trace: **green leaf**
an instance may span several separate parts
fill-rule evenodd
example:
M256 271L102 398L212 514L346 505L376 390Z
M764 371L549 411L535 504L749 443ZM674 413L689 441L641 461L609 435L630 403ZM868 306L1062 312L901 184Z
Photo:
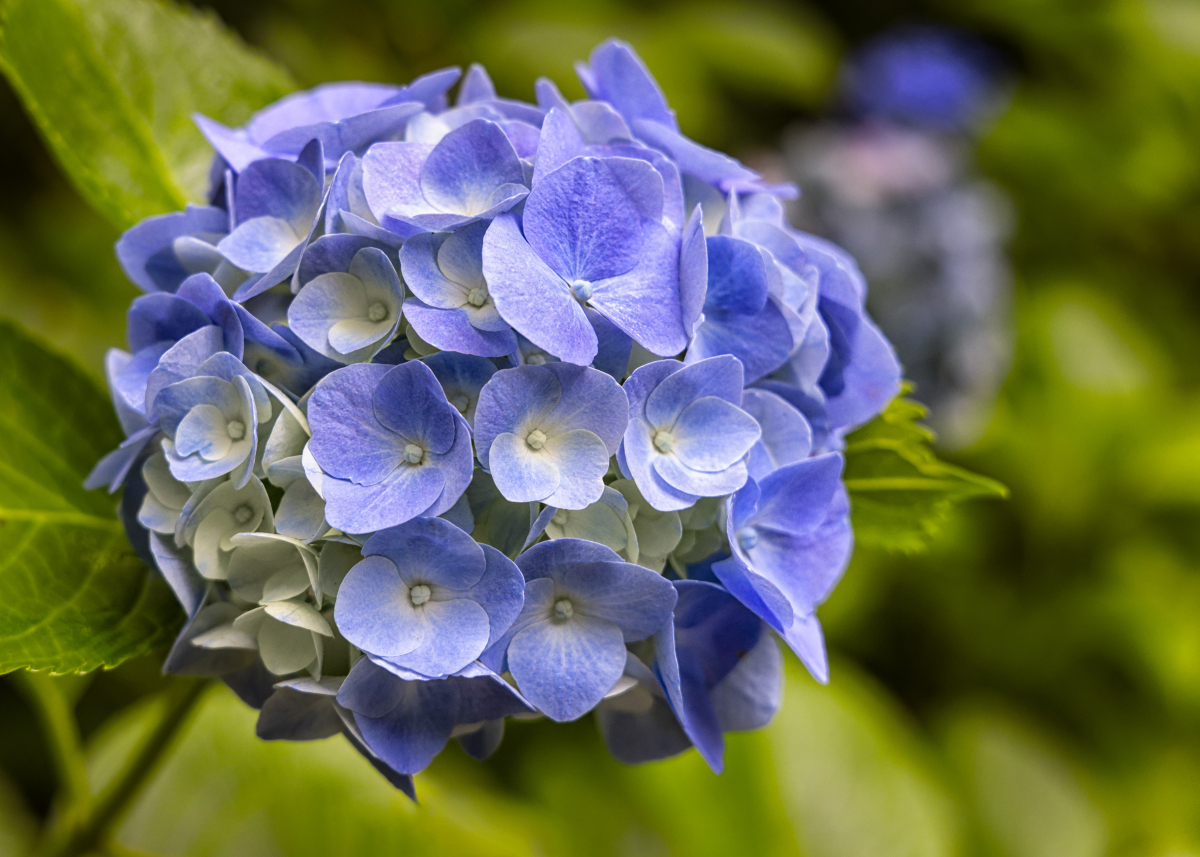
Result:
M102 491L85 491L81 484L94 463L123 439L107 399L88 378L66 360L42 348L12 324L0 322L0 502L0 673L24 667L61 673L108 667L167 643L177 629L181 614L166 583L136 556L116 515L116 500Z
M923 551L954 503L977 497L1008 497L1007 488L998 482L939 460L929 448L933 433L917 422L927 414L923 405L902 397L896 398L880 416L847 437L845 482L850 495L855 536L859 542L907 552Z
M226 123L241 124L255 110L293 89L288 73L245 46L213 16L159 0L6 0L0 38L0 69L12 84L52 150L85 199L122 229L149 215L180 209L188 201L202 200L213 151L192 123L191 114L198 111Z

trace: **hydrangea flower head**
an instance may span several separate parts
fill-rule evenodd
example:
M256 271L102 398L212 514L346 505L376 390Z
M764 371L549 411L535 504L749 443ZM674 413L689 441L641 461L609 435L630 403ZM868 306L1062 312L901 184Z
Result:
M795 188L770 185L741 163L684 137L660 87L629 44L608 40L578 70L589 98L570 103L550 80L538 80L535 104L500 96L483 68L440 70L403 86L333 83L287 97L235 129L197 118L216 151L210 204L140 222L117 242L119 262L144 293L130 307L127 351L112 351L105 366L126 441L98 463L87 484L125 490L131 538L158 567L187 614L165 670L220 677L260 712L257 732L266 739L312 740L339 733L404 793L453 736L477 759L495 750L509 715L571 721L594 712L606 744L621 761L646 762L695 748L716 771L723 766L724 733L765 725L780 702L780 635L823 682L828 672L817 609L845 569L852 539L839 453L846 432L877 414L899 389L899 364L864 309L865 282L846 253L787 224L782 203Z

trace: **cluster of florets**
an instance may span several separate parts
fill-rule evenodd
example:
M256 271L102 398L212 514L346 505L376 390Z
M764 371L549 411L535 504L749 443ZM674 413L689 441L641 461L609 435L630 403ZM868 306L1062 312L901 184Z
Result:
M107 372L128 440L99 464L90 482L125 489L123 504L134 539L173 587L189 618L165 665L169 672L220 676L260 712L262 738L313 739L341 732L401 788L454 737L479 758L496 748L508 715L570 721L593 711L612 754L626 762L663 758L693 745L719 770L725 732L761 727L778 707L781 635L820 681L828 672L816 610L843 572L852 544L839 444L846 430L874 416L899 389L894 354L863 311L864 282L845 253L786 224L781 203L795 188L767 186L754 171L683 136L656 83L628 45L602 44L578 70L590 99L569 103L548 80L538 80L536 105L498 97L483 68L473 65L448 107L458 69L435 72L404 87L337 83L282 99L238 130L197 118L217 152L211 205L149 219L127 231L116 247L122 266L145 292L129 310L129 352L112 351Z

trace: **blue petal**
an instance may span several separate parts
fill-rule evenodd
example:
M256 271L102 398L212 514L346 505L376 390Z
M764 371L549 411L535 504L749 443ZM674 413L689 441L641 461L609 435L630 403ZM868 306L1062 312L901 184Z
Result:
M702 210L698 204L693 210L685 226L681 242L680 269L680 295L682 324L689 338L693 335L706 301L709 274L707 244L704 234Z
M331 476L364 485L375 485L392 473L403 456L404 440L384 426L375 415L373 397L380 380L392 367L370 364L360 364L340 369L326 376L316 387L309 400L308 417L313 434L309 448L322 469Z
M508 647L507 658L508 667L523 695L549 717L559 722L577 719L596 705L621 676L626 659L621 630L610 622L578 614L561 624L549 618L527 626L513 637Z
M583 280L590 282L611 278L630 271L639 261L643 243L643 231L640 214L623 180L631 180L623 173L637 169L642 180L657 180L661 189L661 179L647 163L621 159L622 174L618 175L605 160L583 157L574 159L543 178L527 198L523 218L526 240L554 272L568 282Z
M669 429L679 420L684 409L698 399L705 397L716 397L736 406L740 402L744 375L741 363L733 356L721 355L690 364L662 378L648 394L645 401L645 417L653 426ZM636 372L647 372L646 367L641 367ZM669 364L680 365L675 361L662 361Z
M822 629L815 614L804 617L796 616L791 627L784 632L784 639L797 655L813 677L821 684L829 684L829 664Z
M727 235L717 235L706 238L708 266L707 289L703 306L705 313L733 313L752 316L762 310L769 293L766 264L762 252L753 243Z
M496 123L479 118L451 131L430 153L422 167L419 182L425 199L438 211L467 215L481 215L498 201L496 194L504 185L523 185L524 176L520 160L507 137Z
M761 437L761 430L754 418L738 407L716 396L705 396L694 401L683 410L671 431L674 442L672 450L681 463L694 470L715 473L730 467L741 459Z
M802 413L776 394L764 389L750 389L743 392L742 408L756 420L762 429L762 438L751 450L747 462L751 478L761 480L778 467L804 460L812 452L812 429Z
M127 276L142 290L148 292L174 292L185 278L192 273L179 259L174 250L174 241L185 236L195 236L213 244L229 231L229 214L221 209L208 206L196 206L189 204L185 211L150 217L133 226L122 235L115 247L117 258Z
M788 321L774 301L769 299L757 315L746 315L731 313L714 313L706 316L699 326L685 359L689 363L721 354L736 356L743 364L746 383L751 383L783 365L793 350L793 337Z
M668 622L676 602L676 590L662 575L632 563L608 561L573 565L562 577L561 588L571 596L577 615L582 614L608 622L621 629L625 642L632 642L652 635Z
M561 581L567 569L577 565L598 562L622 562L621 557L609 548L594 542L572 538L562 538L539 543L520 555L516 563L527 581L548 577Z
M487 560L481 546L467 534L449 522L435 517L424 517L375 533L362 548L365 555L387 557L395 566L402 580L437 584L457 590L465 590L479 583L487 567Z
M490 624L489 646L495 643L508 630L522 610L524 599L524 578L515 563L490 545L480 545L485 554L487 563L485 572L478 582L467 592L468 596L480 604L487 612Z
M373 397L375 413L380 423L410 442L420 443L427 453L444 454L454 445L457 427L457 416L453 407L448 403L436 378L426 365L419 361L411 361L390 369L380 378Z
M674 112L668 106L664 95L642 60L627 43L617 39L609 39L594 49L589 58L589 65L578 64L575 69L590 97L609 102L628 120L647 119L663 123L673 128L677 127Z
M364 559L353 567L340 585L335 610L335 619L339 630L347 640L362 650L385 657L395 657L414 651L427 640L427 631L409 597L408 587L391 561L383 556L372 556Z
M647 223L643 230L643 241L636 266L620 275L594 283L591 304L649 351L660 356L670 356L682 352L687 346L687 337L682 320L679 291L679 242L658 223Z
M491 331L479 329L472 325L467 311L460 309L439 309L427 305L417 298L409 298L404 305L404 317L422 339L441 350L485 357L499 357L513 353L517 348L516 337L512 330Z
M581 365L589 365L597 354L597 337L581 306L572 296L565 281L536 253L521 233L513 215L504 214L496 218L485 235L483 255L483 271L496 306L504 320L537 345L563 360Z

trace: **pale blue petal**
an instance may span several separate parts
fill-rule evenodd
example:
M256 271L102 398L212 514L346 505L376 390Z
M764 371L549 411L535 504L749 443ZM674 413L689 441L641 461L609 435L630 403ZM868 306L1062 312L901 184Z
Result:
M756 420L740 408L723 399L712 396L705 396L695 400L683 410L671 431L673 441L672 452L682 464L694 470L716 473L740 461L761 437L761 430Z
M495 218L485 235L483 254L483 270L493 301L504 320L537 345L563 360L581 365L589 365L597 354L597 337L581 306L570 294L566 282L535 253L522 235L515 218L506 214Z
M524 696L552 719L562 722L577 719L594 707L621 676L626 660L621 630L609 622L577 614L562 624L549 619L527 626L513 637L508 647L507 660L510 671Z

